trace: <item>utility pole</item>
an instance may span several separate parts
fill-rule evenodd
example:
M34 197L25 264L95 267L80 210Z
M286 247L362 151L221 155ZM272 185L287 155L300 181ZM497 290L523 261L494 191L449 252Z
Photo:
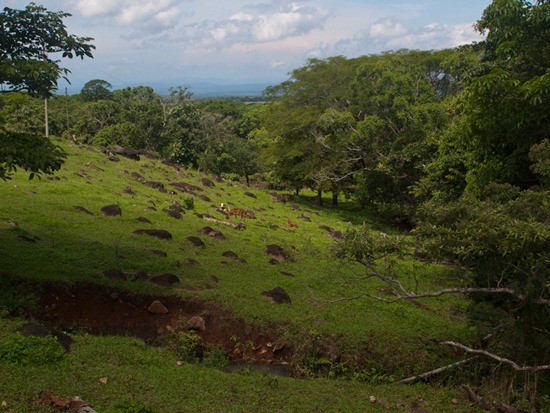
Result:
M46 138L49 138L49 129L48 110L48 99L46 96L44 99L45 118L45 134Z
M66 86L65 91L65 97L66 121L67 133L69 130L69 118L68 101L68 90Z

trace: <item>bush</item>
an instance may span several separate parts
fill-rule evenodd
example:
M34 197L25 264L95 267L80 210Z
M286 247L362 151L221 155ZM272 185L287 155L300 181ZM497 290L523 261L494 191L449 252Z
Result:
M27 365L39 365L58 362L64 357L65 353L64 349L55 337L38 337L32 336L24 337L19 334L4 337L0 342L0 363Z

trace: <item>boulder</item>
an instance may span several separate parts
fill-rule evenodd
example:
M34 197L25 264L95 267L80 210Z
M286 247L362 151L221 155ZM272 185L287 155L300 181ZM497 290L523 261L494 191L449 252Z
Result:
M280 261L290 261L290 257L288 253L281 247L277 245L271 244L272 245L267 245L264 251L266 255L268 255Z
M200 331L202 332L206 330L205 320L200 316L192 316L187 322L187 328L191 330Z
M42 337L52 336L57 338L58 342L62 345L67 352L69 352L74 341L72 338L65 333L59 330L53 328L31 323L27 323L21 327L17 330L22 335L25 337L29 336Z
M215 185L210 179L203 177L200 181L203 186L208 187L214 187Z
M203 241L199 238L194 236L191 236L187 237L187 239L191 244L197 247L205 247L205 245Z
M172 234L165 230L153 229L139 229L132 232L137 235L146 235L154 237L159 239L166 240L171 240L172 238Z
M125 281L127 280L127 276L121 270L117 269L111 269L103 271L103 274L107 279L121 281Z
M179 277L173 274L165 273L167 274L163 274L152 277L150 280L153 283L164 287L168 287L172 286L172 285L180 282L180 281Z
M150 313L155 314L167 314L169 311L160 301L156 300L149 305L148 310Z
M265 297L275 304L281 304L285 303L289 304L291 303L291 299L287 292L282 288L280 287L275 287L274 289L267 291L262 292L261 295Z
M115 204L111 204L113 205L108 205L101 208L101 213L102 211L103 215L113 217L122 215L122 212L121 207Z

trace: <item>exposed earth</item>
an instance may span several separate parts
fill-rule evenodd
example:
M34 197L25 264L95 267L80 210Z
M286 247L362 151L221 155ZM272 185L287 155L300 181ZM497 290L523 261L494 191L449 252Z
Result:
M279 364L287 361L293 351L285 344L279 341L269 328L250 325L243 320L234 317L215 303L201 301L195 298L185 298L174 296L156 296L121 290L95 284L45 283L38 288L38 306L31 314L32 318L53 327L66 330L80 329L96 335L131 335L152 343L155 339L167 334L183 331L194 330L201 336L204 344L223 347L231 359L273 364Z

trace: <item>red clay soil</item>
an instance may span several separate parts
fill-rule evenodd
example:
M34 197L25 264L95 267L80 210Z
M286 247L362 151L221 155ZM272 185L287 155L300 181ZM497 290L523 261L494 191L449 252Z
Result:
M93 334L104 335L129 335L141 338L149 342L165 334L189 329L188 320L195 316L201 316L205 325L204 331L196 331L207 345L223 346L232 358L272 363L284 361L290 354L290 349L283 344L273 335L266 333L267 327L260 328L246 324L243 320L234 318L228 311L211 302L205 302L192 298L188 299L174 296L155 296L120 290L93 284L77 284L50 283L41 285L41 289L38 309L33 313L33 317L48 324L67 329L80 328ZM149 306L158 299L169 311L165 314L154 314L148 311Z

